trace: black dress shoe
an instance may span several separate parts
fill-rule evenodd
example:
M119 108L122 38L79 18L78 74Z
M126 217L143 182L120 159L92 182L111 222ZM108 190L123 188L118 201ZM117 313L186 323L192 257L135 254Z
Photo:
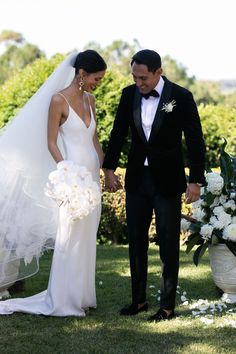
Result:
M148 321L153 322L159 322L165 320L170 320L172 319L176 316L173 310L169 315L162 309L159 309L156 313L148 318Z
M137 304L133 304L126 306L120 310L120 315L123 315L130 316L138 314L140 312L147 311L148 309L148 304L147 301L144 305L139 308Z

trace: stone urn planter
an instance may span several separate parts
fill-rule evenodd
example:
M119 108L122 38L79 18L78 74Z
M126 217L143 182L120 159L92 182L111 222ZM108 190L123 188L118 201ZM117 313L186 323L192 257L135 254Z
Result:
M222 297L222 300L229 303L236 303L236 258L233 254L228 248L225 244L218 244L214 245L210 245L208 246L210 262L214 282L218 288L220 288L224 293Z

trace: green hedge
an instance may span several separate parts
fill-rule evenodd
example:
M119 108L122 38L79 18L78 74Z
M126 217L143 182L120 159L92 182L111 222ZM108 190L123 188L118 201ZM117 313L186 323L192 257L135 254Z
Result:
M31 64L27 65L24 69L20 70L0 87L0 100L1 104L0 109L0 127L2 127L10 120L14 117L19 109L25 105L25 104L39 88L45 81L59 63L63 60L64 56L62 55L58 55L49 60L42 58L35 61Z
M111 193L103 191L102 196L102 212L101 219L98 231L98 243L101 244L108 243L123 244L127 244L128 240L128 236L126 219L125 204L125 189L120 189L115 193ZM149 232L150 241L154 240L156 236L155 219L154 214L153 217ZM120 177L123 187L124 183L125 169L119 168L115 171ZM191 213L191 205L185 205L183 201L182 208L182 213L187 215ZM103 173L101 173L101 183L103 186L104 180Z
M65 55L59 54L49 60L43 58L36 61L16 73L0 87L0 127L4 126L30 98L34 94L60 62L64 59ZM223 106L205 105L200 105L199 109L207 151L207 165L213 167L218 165L219 148L222 143L223 136L228 141L227 150L231 155L236 155L236 145L235 141L236 131L236 109ZM131 75L125 76L113 68L112 72L108 70L101 84L94 93L96 97L97 107L97 121L99 138L105 152L107 146L115 115L122 89L133 81ZM129 144L129 139L123 150L120 161L120 167L124 167L127 160L127 152Z
M200 114L203 131L204 136L206 144L207 162L208 167L219 167L219 151L221 146L223 142L224 137L227 141L227 152L232 155L236 157L236 109L234 108L226 107L221 105L217 106L207 105L208 106L199 105L199 114Z

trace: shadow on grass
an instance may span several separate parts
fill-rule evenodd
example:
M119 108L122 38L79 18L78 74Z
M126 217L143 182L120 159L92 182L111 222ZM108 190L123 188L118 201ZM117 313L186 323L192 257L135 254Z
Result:
M208 328L207 330L202 326L194 322L190 325L179 320L174 320L169 322L158 324L149 324L144 316L145 315L122 319L119 315L105 318L92 314L85 319L65 318L45 318L41 316L37 316L37 322L35 316L14 315L13 318L20 320L20 324L14 331L14 335L10 331L6 337L1 335L0 349L2 353L13 353L22 354L31 353L35 354L42 353L103 353L107 354L112 353L158 353L162 354L167 353L235 353L235 330L232 328Z
M17 314L2 317L0 323L0 352L6 354L15 353L19 354L64 353L106 353L164 353L235 353L235 329L227 327L222 328L210 327L206 328L196 319L191 316L191 311L181 306L176 307L181 316L175 320L157 324L151 324L147 322L147 317L155 312L158 307L157 292L160 279L160 271L157 248L151 247L149 251L149 271L147 297L150 307L149 311L130 318L119 315L118 311L125 304L130 303L130 284L128 250L127 246L98 246L96 282L98 308L89 313L87 317L83 319L69 317L61 318ZM218 295L211 278L211 274L207 259L203 258L203 263L197 268L193 265L191 256L181 250L181 268L179 281L180 287L180 292L186 291L189 298L196 300L200 298L205 298L209 300L218 300ZM52 253L42 256L40 272L36 276L26 280L26 291L19 296L28 296L43 290L47 287L47 282L50 269ZM148 287L155 284L155 288ZM179 297L176 304L180 304Z

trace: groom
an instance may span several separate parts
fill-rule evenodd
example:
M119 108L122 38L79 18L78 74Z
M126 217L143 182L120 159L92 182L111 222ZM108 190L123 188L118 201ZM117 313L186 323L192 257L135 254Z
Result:
M178 280L179 258L179 241L181 210L181 195L185 191L185 202L190 203L196 201L200 194L200 187L204 182L204 154L205 150L200 121L196 105L190 92L170 81L162 75L161 58L155 51L146 49L138 52L133 56L131 63L132 74L135 84L127 87L123 90L111 134L103 166L105 175L105 188L113 193L119 186L119 180L115 174L122 148L129 131L131 132L131 142L125 179L127 224L129 236L129 251L132 287L132 304L121 309L120 315L134 315L149 308L146 299L148 237L148 233L154 209L156 220L156 230L159 241L162 268L160 309L148 319L156 322L174 317L176 290ZM182 133L184 133L188 156L190 170L188 184L186 182L182 150Z

